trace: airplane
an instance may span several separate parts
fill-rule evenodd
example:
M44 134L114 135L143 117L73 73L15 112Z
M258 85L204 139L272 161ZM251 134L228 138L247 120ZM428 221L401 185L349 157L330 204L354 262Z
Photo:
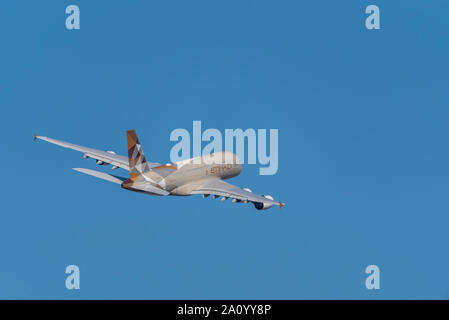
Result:
M43 136L34 135L34 140L38 139L84 153L83 158L94 158L98 165L112 165L112 169L122 168L129 171L129 178L122 177L85 168L73 168L73 170L120 185L123 189L158 196L188 196L196 194L200 194L205 198L211 195L214 199L221 197L222 202L230 197L234 203L252 203L257 210L266 210L277 204L281 208L286 204L274 200L271 195L257 195L247 188L240 188L224 181L240 174L242 170L242 165L236 154L229 152L218 152L163 165L159 163L147 162L135 130L127 130L128 157L119 155L112 151L104 151L77 145Z

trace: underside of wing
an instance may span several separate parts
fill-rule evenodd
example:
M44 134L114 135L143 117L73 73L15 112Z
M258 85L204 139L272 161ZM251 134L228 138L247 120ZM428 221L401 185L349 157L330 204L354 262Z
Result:
M113 169L118 168L122 168L129 171L129 164L128 157L116 154L112 151L105 151L77 145L67 142L50 138L43 136L35 136L34 139L38 139L46 141L50 143L74 150L84 153L84 158L92 158L96 160L99 165L111 164L113 167ZM149 167L155 167L161 165L158 163L149 163Z
M280 202L275 201L271 196L265 195L258 195L254 193L250 190L246 188L240 188L224 181L220 179L214 179L206 182L202 185L194 190L191 194L203 194L203 196L213 195L215 197L221 196L223 201L228 198L232 198L234 202L239 202L246 203L251 202L255 205L256 209L262 210L263 209L267 209L274 205L278 205L281 207L285 204Z

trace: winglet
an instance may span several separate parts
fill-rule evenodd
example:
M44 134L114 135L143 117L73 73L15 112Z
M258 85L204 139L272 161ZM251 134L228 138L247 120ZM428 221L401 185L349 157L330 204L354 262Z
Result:
M37 138L37 134L35 132L33 140L34 142Z

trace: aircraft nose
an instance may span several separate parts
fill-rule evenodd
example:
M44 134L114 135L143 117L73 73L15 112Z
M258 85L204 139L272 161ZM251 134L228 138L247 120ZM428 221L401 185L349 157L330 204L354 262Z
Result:
M236 164L241 166L241 164L242 164L240 160L236 154L233 154L233 162Z
M236 167L237 165L237 170L238 174L240 174L242 170L242 164L237 164Z

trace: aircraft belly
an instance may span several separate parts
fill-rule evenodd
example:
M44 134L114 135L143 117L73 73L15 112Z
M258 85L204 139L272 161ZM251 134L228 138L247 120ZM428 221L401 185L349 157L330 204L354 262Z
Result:
M165 178L165 189L174 195L189 195L193 193L191 192L210 179L228 179L237 176L241 171L241 165L235 165L231 167L227 167L223 168L223 165L217 165L214 164L210 165L191 165L188 167L184 167Z
M175 195L190 195L192 191L204 182L205 178L207 178L206 173L206 167L203 165L199 165L199 166L187 168L183 168L175 172L169 176L165 180L166 186L166 190Z

